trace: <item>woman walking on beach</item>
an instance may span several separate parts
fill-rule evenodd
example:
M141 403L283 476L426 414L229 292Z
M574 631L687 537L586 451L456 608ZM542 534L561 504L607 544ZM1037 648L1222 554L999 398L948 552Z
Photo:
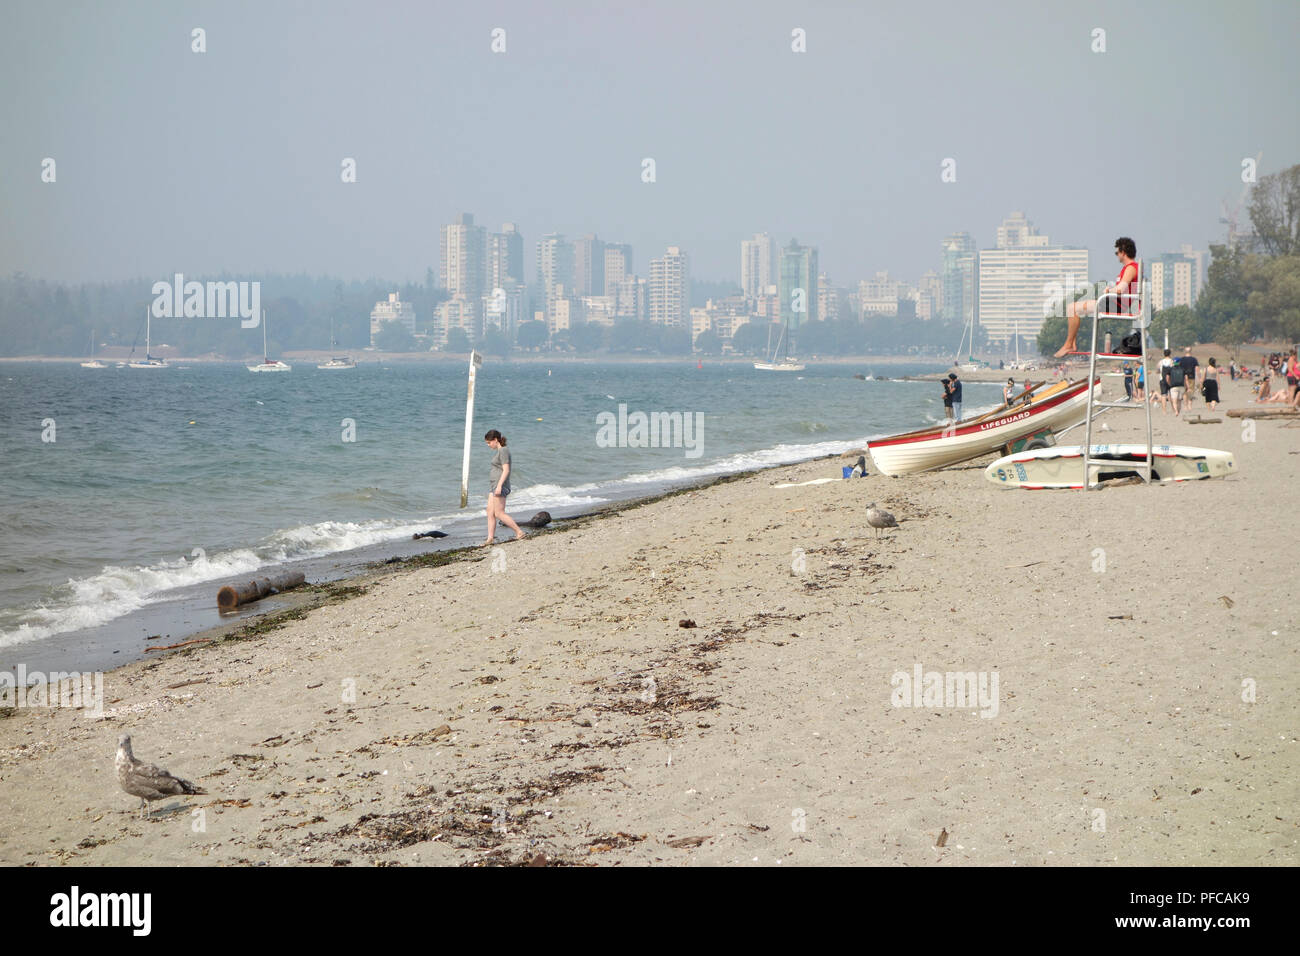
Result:
M488 533L485 545L495 544L495 531L498 520L514 531L517 541L527 536L518 525L506 512L506 500L510 492L511 455L507 448L506 438L495 428L486 433L484 440L495 452L491 462L491 484L488 496L487 511Z
M1203 396L1210 410L1215 410L1219 401L1218 384L1218 369L1215 358L1211 357L1205 370L1203 379L1202 390Z

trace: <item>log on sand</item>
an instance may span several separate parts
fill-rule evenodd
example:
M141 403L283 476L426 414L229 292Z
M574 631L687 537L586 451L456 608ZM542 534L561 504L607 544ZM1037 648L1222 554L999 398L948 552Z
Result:
M285 572L266 576L242 583L223 586L218 592L217 601L220 610L232 610L240 606L260 599L266 596L297 587L305 583L305 575L301 572Z
M1290 418L1300 415L1300 411L1285 405L1276 405L1270 406L1267 402L1255 407L1229 409L1226 414L1230 417L1237 418Z

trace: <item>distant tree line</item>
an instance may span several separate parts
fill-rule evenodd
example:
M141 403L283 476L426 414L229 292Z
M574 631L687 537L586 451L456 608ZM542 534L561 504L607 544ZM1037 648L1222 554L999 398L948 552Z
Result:
M1212 245L1207 281L1194 305L1164 308L1153 316L1152 330L1161 340L1167 327L1171 346L1179 348L1200 343L1215 343L1231 353L1249 341L1300 342L1300 164L1277 173L1261 177L1253 190L1249 213L1254 231L1253 240L1238 246ZM1066 339L1066 319L1058 315L1045 321L1037 341L1040 352L1051 355Z
M0 279L0 355L86 355L93 335L96 348L134 345L141 354L145 344L145 311L153 301L153 280L66 284L31 278L21 273ZM418 331L424 332L437 305L447 297L446 291L426 284L388 282L378 279L347 281L325 277L270 275L243 275L238 280L261 281L261 304L267 315L271 353L294 349L330 349L331 324L338 349L355 349L370 345L370 314L375 304L395 290L415 307ZM152 342L175 347L182 355L240 357L261 352L261 328L243 329L238 318L153 318ZM232 281L236 276L186 276L186 281Z

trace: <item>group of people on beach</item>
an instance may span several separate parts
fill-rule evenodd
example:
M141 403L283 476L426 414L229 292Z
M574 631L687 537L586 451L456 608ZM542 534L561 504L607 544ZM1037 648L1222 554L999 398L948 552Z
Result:
M1190 347L1186 347L1182 356L1173 359L1170 349L1165 349L1158 365L1159 381L1159 391L1149 398L1153 403L1159 401L1163 413L1168 413L1172 407L1173 415L1179 416L1193 405L1198 388L1210 411L1216 410L1220 401L1218 376L1222 370L1214 357L1209 357L1207 366L1201 367ZM1137 400L1142 400L1141 390Z
M1297 350L1293 349L1287 354L1273 353L1261 361L1260 381L1256 386L1256 402L1286 404L1300 411L1300 362L1297 358ZM1285 379L1285 388L1281 384L1280 379Z

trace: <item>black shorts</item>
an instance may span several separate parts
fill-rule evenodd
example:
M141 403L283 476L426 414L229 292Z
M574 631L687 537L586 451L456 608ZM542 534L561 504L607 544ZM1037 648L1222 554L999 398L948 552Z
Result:
M1286 379L1288 386L1294 387L1297 386L1299 380L1298 380L1296 376L1288 375Z

